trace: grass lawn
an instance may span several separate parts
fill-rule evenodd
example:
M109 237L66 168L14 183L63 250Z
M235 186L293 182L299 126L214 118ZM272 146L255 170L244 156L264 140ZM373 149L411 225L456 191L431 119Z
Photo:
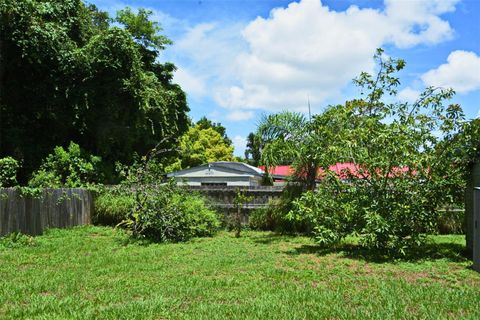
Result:
M470 263L460 254L464 247L463 236L432 236L432 243L415 256L403 261L386 261L379 257L371 256L348 244L334 250L320 250L309 238L282 236L264 232L245 232L242 238L236 239L229 233L221 233L213 238L196 239L187 243L173 244L142 244L129 241L127 235L109 228L87 226L66 230L50 230L45 235L34 238L34 246L0 247L0 319L250 319L331 319L372 318L376 319L421 318L428 319L455 318L480 319L480 274L469 269Z

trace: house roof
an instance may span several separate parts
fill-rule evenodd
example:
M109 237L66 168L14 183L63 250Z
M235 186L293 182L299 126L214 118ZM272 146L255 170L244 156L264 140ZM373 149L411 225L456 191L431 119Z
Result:
M329 166L328 170L335 173L340 179L347 179L352 176L360 178L368 177L369 173L364 170L358 164L348 163L338 163ZM282 166L269 167L268 170L269 174L274 178L280 179L284 179L288 177L293 175L295 171L292 166L286 165L280 165ZM393 176L409 172L409 167L394 167L386 176ZM317 174L317 178L321 178L324 174L324 170L321 168L319 168ZM260 166L261 170L265 170L265 166ZM414 169L412 172L413 173L417 172Z
M349 174L361 176L358 167L353 163L336 163L336 164L329 166L329 170L337 174L342 179L346 178ZM273 178L277 178L282 179L293 175L295 171L293 167L289 165L282 165L268 168L268 172ZM323 175L324 171L321 167L318 171L317 176L319 179ZM258 167L265 171L265 166Z
M213 169L217 171L221 171L228 175L229 172L233 175L264 176L264 171L259 168L240 162L223 161L214 162L205 164L199 166L173 172L167 174L167 177L173 177L186 175L193 176L197 176L196 172L198 172L198 176L204 176L206 171Z

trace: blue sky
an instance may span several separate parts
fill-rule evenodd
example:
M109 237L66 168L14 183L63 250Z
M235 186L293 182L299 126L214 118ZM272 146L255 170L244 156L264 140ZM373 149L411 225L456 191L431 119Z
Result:
M408 65L400 74L402 85L399 94L400 99L412 101L425 86L453 87L457 93L451 102L461 104L468 118L476 118L480 110L480 0L304 0L300 1L234 0L145 0L141 1L119 0L89 0L112 15L124 6L148 8L154 12L152 17L162 25L164 34L175 42L162 53L161 60L174 62L178 68L174 79L187 92L191 118L195 120L205 116L226 126L228 134L235 143L235 155L243 155L246 135L254 130L262 114L287 110L306 112L309 100L313 113L320 112L326 105L341 103L359 94L350 81L361 71L371 72L374 67L372 57L376 47L383 47L388 55L405 59Z

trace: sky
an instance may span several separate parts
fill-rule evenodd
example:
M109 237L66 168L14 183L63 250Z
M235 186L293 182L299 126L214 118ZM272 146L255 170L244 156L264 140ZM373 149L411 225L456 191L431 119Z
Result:
M468 120L480 116L480 0L304 0L294 1L272 0L139 0L88 0L113 16L116 11L125 7L150 9L153 13L151 18L161 24L163 31L173 42L160 56L160 62L173 62L177 68L174 79L186 92L190 110L190 117L195 121L204 116L225 126L235 146L235 155L243 156L247 135L255 130L262 115L287 110L307 113L309 103L313 114L321 112L328 105L340 104L360 95L351 82L362 71L375 72L373 57L376 48L384 48L386 55L406 60L406 68L398 74L400 78L399 99L412 102L425 87L432 86L455 89L456 95L449 103L460 103Z

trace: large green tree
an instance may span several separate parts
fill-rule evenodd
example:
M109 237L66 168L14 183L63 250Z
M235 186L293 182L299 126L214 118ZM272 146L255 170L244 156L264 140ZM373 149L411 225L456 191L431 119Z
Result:
M297 202L291 215L303 219L308 216L312 222L316 239L323 243L337 241L351 233L360 235L361 243L368 247L395 252L403 252L423 242L425 233L434 229L438 207L449 200L446 192L452 185L461 186L462 168L451 161L454 144L445 142L457 133L463 121L463 113L459 105L445 103L453 94L453 90L427 87L416 102L410 103L386 97L395 97L400 81L395 74L406 66L403 60L384 57L383 51L379 49L375 57L379 71L374 76L363 72L355 81L361 90L362 97L330 110L328 128L335 133L329 144L324 146L323 152L328 155L331 162L347 162L352 165L339 176L334 172L327 171L316 193L307 193Z
M232 141L228 136L226 132L226 128L220 123L214 122L205 117L203 117L198 121L196 122L196 126L200 129L206 129L211 128L218 132L224 140L227 145L230 146L232 145Z
M192 127L180 138L178 150L178 157L171 165L166 168L166 172L192 167L211 162L220 161L233 161L233 146L227 144L222 136L214 129L210 127L205 129L198 125Z
M134 153L144 154L166 136L180 136L188 127L186 97L180 87L172 82L174 64L158 62L159 54L170 41L159 33L161 29L158 24L149 20L151 12L141 9L137 14L128 9L119 11L114 25L107 14L79 0L0 0L0 156L12 155L23 162L24 171L19 176L24 182L29 174L55 146L67 146L70 141L75 141L88 152L101 156L106 171L113 171L114 162L130 163Z

